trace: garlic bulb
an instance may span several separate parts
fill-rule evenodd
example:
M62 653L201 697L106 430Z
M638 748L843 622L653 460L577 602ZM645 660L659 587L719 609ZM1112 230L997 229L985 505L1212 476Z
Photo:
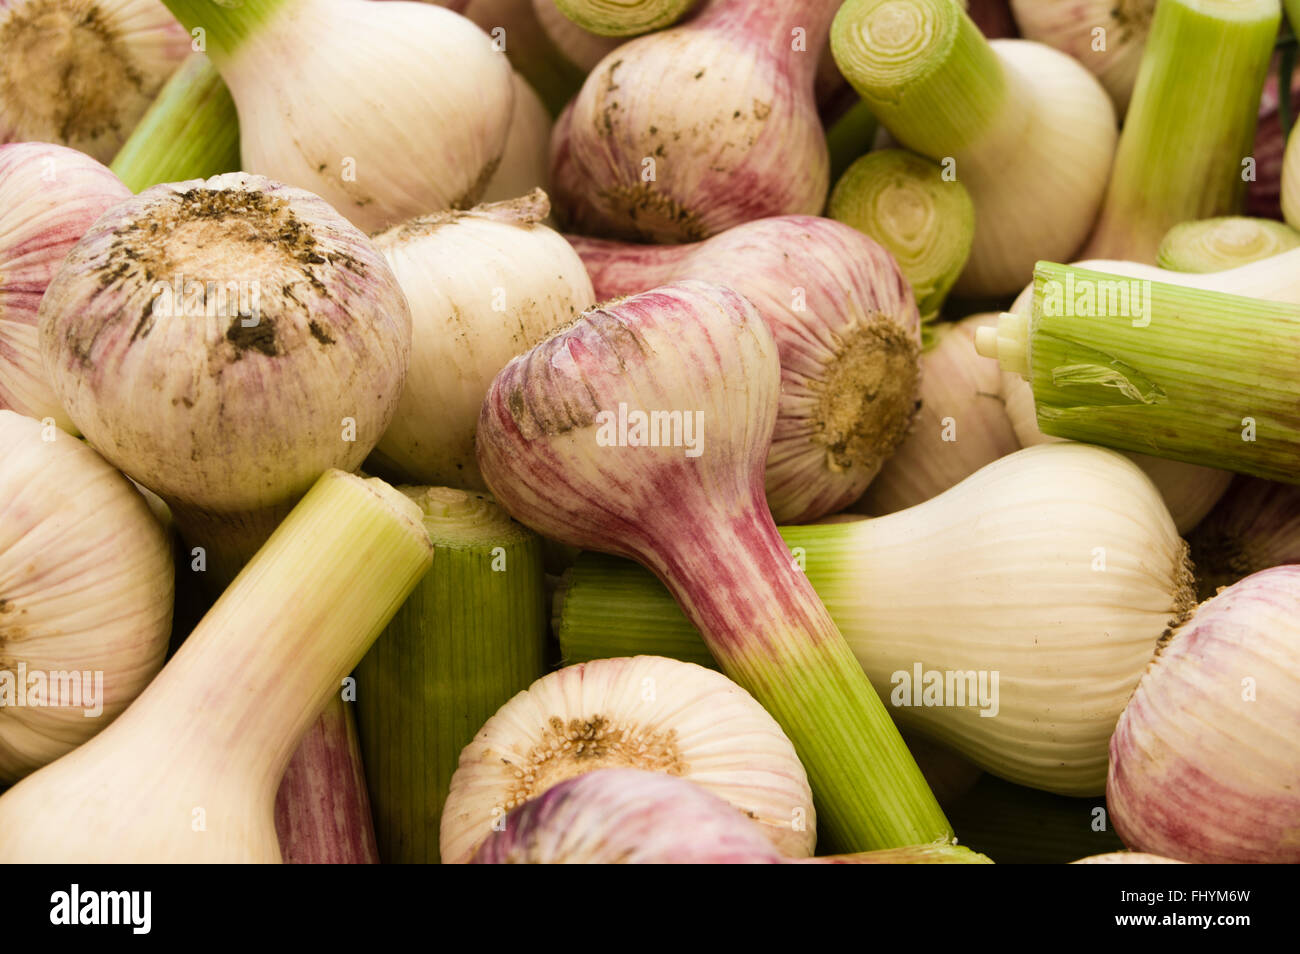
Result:
M725 282L756 307L775 338L781 363L781 395L765 472L765 495L775 520L785 523L806 522L841 509L857 498L903 439L915 412L919 383L919 317L914 297L895 260L881 245L847 225L812 216L778 216L743 224L700 243L671 246L646 246L570 237L590 272L598 299L641 292L678 278Z
M728 286L687 279L598 307L501 369L485 398L476 437L479 466L495 498L517 519L553 540L635 558L658 575L699 630L712 655L727 675L755 696L788 735L808 773L826 838L843 852L948 840L950 827L879 698L777 531L763 497L763 472L777 411L781 372L774 338L752 303Z
M36 317L42 296L69 249L106 209L130 197L131 193L106 167L78 151L46 143L15 143L0 146L0 406L41 420L50 416L61 429L73 431L72 424L49 383L41 361Z
M1074 797L1099 794L1105 786L1108 740L1162 633L1185 618L1195 602L1192 569L1167 511L1151 481L1124 455L1082 443L1066 442L1029 448L999 459L932 500L887 516L844 523L781 528L782 535L899 727L942 744L997 776L1024 785ZM577 562L554 616L564 659L580 660L625 654L631 648L707 663L699 627L685 617L648 573L631 564L585 553Z
M835 17L831 39L836 62L888 131L902 146L934 159L967 188L975 207L975 237L970 257L954 288L957 295L996 298L1017 291L1031 275L1036 260L1066 260L1086 241L1105 191L1117 137L1113 104L1096 79L1074 59L1043 44L1022 40L985 40L968 16L951 0L846 0Z
M1111 760L1106 796L1116 831L1127 845L1138 850L1198 863L1298 863L1300 852L1300 566L1282 566L1259 572L1224 590L1198 608L1192 617L1165 639L1119 721L1110 744Z
M1156 5L1155 0L1012 0L1011 6L1018 27L1026 39L1042 42L1074 57L1097 77L1110 95L1120 116L1125 114L1135 84L1145 42Z
M815 813L806 775L790 743L772 718L748 693L717 672L687 663L640 655L570 666L542 678L499 709L462 753L443 812L440 839L443 863L466 862L513 808L533 801L561 781L602 768L632 768L686 778L733 806L738 818L748 815L762 839L790 857L811 855L816 838Z
M253 5L221 5L219 17L213 14L211 0L165 0L186 27L206 29L207 53L227 84L238 108L244 169L316 192L360 228L371 231L441 209L471 207L480 199L500 161L509 128L513 93L509 62L482 30L460 15L432 5L398 2L377 4L360 0L265 0Z
M551 144L553 196L562 222L576 232L666 242L700 240L748 220L788 213L818 214L825 203L829 172L826 142L812 96L819 54L838 0L772 4L754 0L712 0L686 24L628 41L601 60L557 122Z
M208 568L229 580L316 477L331 467L354 470L386 429L401 392L410 345L410 314L396 279L370 241L315 195L256 176L236 173L155 187L109 210L73 248L41 301L41 350L54 389L75 424L107 459L167 501L186 540L207 547Z
M1020 449L1001 391L1000 372L976 353L973 346L975 328L996 324L997 314L973 315L956 324L942 323L930 326L934 340L921 356L920 406L908 436L853 507L855 511L877 515L895 512L931 499L991 462Z
M480 203L486 203L513 199L540 188L546 190L548 181L548 146L552 124L550 114L536 92L520 74L513 73L514 104L511 122L501 159Z
M413 324L410 370L393 420L375 450L382 469L394 470L412 482L473 489L486 489L475 459L475 436L480 408L492 379L510 359L525 351L593 305L596 297L580 258L560 235L540 224L550 209L545 194L537 191L520 198L467 211L421 217L375 236L375 243L387 259L410 304Z
M7 410L0 410L0 607L0 786L12 783L76 747L110 724L152 679L162 665L171 625L174 574L169 540L144 501L127 480L87 446L57 428Z
M756 826L734 807L702 787L680 778L632 769L610 767L565 780L505 816L503 827L493 830L472 858L474 864L779 864L784 859Z
M191 37L158 0L0 0L0 142L41 141L73 147L104 163L111 160L168 77L191 51Z

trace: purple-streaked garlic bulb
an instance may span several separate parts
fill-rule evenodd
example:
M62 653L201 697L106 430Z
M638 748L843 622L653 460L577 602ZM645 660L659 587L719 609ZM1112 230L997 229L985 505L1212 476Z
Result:
M570 666L543 677L501 707L462 752L441 819L440 843L443 863L464 863L508 813L546 797L547 792L567 779L605 768L628 768L688 779L724 802L737 817L743 818L770 852L797 857L811 855L816 839L815 814L806 776L792 746L770 715L744 690L719 673L696 665L652 655L598 660Z
M411 315L396 279L373 243L317 196L258 176L234 172L214 178L155 186L106 212L73 248L41 301L41 352L54 389L74 423L101 455L168 502L187 541L211 548L206 561L229 579L303 493L328 469L355 470L386 428L401 392L410 347Z
M858 498L907 434L916 410L921 381L919 364L920 328L915 298L892 256L873 240L840 222L811 216L778 216L740 225L698 244L651 246L569 237L588 269L598 299L634 294L667 282L685 279L724 282L755 305L775 338L781 363L781 396L765 473L766 498L778 523L804 523L844 508Z
M1254 573L1276 566L1300 563L1300 487L1241 475L1235 477L1227 492L1211 512L1188 537L1201 599L1210 599L1222 586L1229 586Z
M977 354L973 345L976 328L996 324L997 314L975 314L957 323L939 323L929 326L933 339L921 355L920 406L908 436L852 509L875 515L889 514L925 502L960 482L984 466L1021 448L1001 393L1001 372Z
M131 192L108 168L81 152L47 142L0 144L0 406L40 420L50 416L63 430L72 430L72 424L49 383L41 360L37 323L39 305L47 287L67 253L106 209L130 197Z
M85 444L55 427L7 410L0 410L0 789L60 757L104 729L134 700L161 668L171 626L174 575L170 541L143 498L122 475Z
M855 851L948 839L950 827L874 689L780 536L764 499L764 475L781 384L777 344L753 304L727 286L687 279L596 308L509 364L495 378L484 402L476 440L480 470L494 496L517 520L560 542L635 559L660 577L723 670L769 711L796 748L817 798L819 823L837 850Z
M76 148L105 163L112 159L169 76L191 52L193 39L158 0L0 0L0 142L45 141Z
M690 781L652 772L612 768L592 772L562 782L504 816L500 829L491 831L470 861L475 864L779 864L784 860L758 826L730 804Z
M787 0L711 0L698 14L682 25L632 40L609 53L591 72L581 90L558 119L552 140L552 185L560 222L576 232L667 243L700 240L748 220L789 213L819 214L825 202L830 177L827 147L813 97L813 77L839 0L794 3Z
M1203 604L1163 641L1120 719L1111 741L1107 801L1116 833L1132 849L1197 863L1300 863L1300 566L1281 566L1252 574Z

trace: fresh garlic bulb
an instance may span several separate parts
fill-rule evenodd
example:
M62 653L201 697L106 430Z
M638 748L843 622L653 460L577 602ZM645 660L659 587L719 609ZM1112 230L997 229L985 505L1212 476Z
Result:
M830 165L824 134L812 97L817 60L838 0L772 4L756 0L711 0L700 13L684 24L626 42L600 61L557 121L551 145L551 178L557 213L565 226L580 233L659 242L697 241L752 219L791 213L819 214L826 200Z
M210 547L208 561L238 568L321 473L332 467L356 469L386 428L400 396L410 347L410 314L398 283L374 245L317 196L254 175L233 174L154 187L109 210L73 248L46 293L40 308L41 350L54 389L75 424L107 459L167 501L186 540Z
M1192 617L1164 640L1119 721L1110 744L1111 759L1106 798L1117 834L1132 848L1197 863L1300 863L1300 565L1267 569L1238 582L1200 606Z
M784 859L759 828L734 807L695 783L663 774L624 768L608 768L567 779L508 813L501 828L492 830L470 861L477 864L780 864Z
M1095 855L1080 859L1070 863L1075 864L1181 864L1186 863L1157 855L1131 851L1121 851Z
M468 208L478 202L496 170L506 143L513 97L510 63L483 31L459 14L429 4L351 0L265 0L257 5L222 5L222 18L207 16L207 0L167 0L187 27L206 28L207 52L225 80L238 108L243 168L317 193L363 230L374 231L416 216L450 208Z
M0 0L0 142L40 141L70 146L106 164L112 159L169 76L191 51L191 37L158 0Z
M545 191L548 181L548 146L552 125L550 114L536 92L520 74L514 72L512 80L514 91L514 105L510 127L501 159L481 200L481 204L513 199L540 188Z
M781 395L765 472L765 497L776 521L786 523L806 522L841 509L857 499L903 440L915 415L920 378L918 358L921 337L916 299L892 255L873 239L842 223L813 216L777 216L745 223L698 244L648 246L570 237L589 270L598 299L631 294L684 278L723 282L754 304L775 338L781 363Z
M7 410L0 410L0 611L0 788L65 754L103 729L141 692L162 666L171 626L174 577L170 541L142 498L125 478L86 445L53 426Z
M737 817L750 816L764 839L788 856L810 856L816 839L815 814L806 776L791 744L773 719L749 694L716 671L660 657L640 656L596 661L567 667L540 679L499 709L462 753L443 812L440 840L443 863L464 863L501 824L507 812L534 799L564 780L602 768L632 768L686 778L735 807Z
M63 431L75 430L49 383L41 360L37 327L38 310L43 294L67 253L103 212L132 194L105 166L78 151L47 143L0 144L0 406L41 420L50 416Z
M1155 0L1011 0L1012 11L1020 31L1026 39L1042 42L1074 57L1097 77L1110 95L1120 116L1126 112L1134 87L1147 35L1156 6Z
M855 511L877 515L895 512L931 499L989 463L1021 448L1001 392L1000 371L974 352L973 342L976 328L997 323L997 314L973 315L956 324L942 323L929 326L935 340L921 355L920 407L909 435L853 507Z
M596 303L591 282L580 258L560 235L540 224L550 209L545 194L537 191L516 200L415 219L375 236L375 243L386 257L411 306L413 325L410 371L393 420L375 450L383 468L394 469L411 482L472 489L486 489L475 458L475 436L480 408L492 380L503 366Z

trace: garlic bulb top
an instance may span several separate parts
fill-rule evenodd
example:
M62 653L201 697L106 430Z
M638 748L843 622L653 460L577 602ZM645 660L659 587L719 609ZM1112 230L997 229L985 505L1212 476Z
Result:
M0 409L0 607L0 786L13 782L70 751L112 722L152 679L162 665L172 620L173 570L170 542L140 493L91 448L53 426Z
M580 663L547 675L503 705L462 752L443 813L440 839L443 862L463 863L499 825L503 814L544 797L548 790L569 778L605 768L630 768L688 779L728 803L732 812L752 827L760 842L789 856L810 856L816 840L816 819L807 778L791 744L771 716L744 690L719 673L691 664L652 655Z
M500 161L509 129L513 98L511 71L506 56L481 29L457 13L427 4L397 2L378 4L356 0L289 0L225 52L212 42L208 48L238 107L244 168L317 193L362 229L373 231L418 215L450 208L469 208L480 200Z
M158 0L0 0L0 143L37 140L60 143L83 151L103 163L111 160L168 77L191 51L191 36Z
M154 187L108 211L72 250L44 297L40 311L41 348L53 386L74 422L101 454L173 504L220 512L252 510L297 498L329 467L356 468L385 429L401 392L410 343L410 314L396 279L373 244L317 196L254 175L233 174Z
M59 427L71 431L73 426L50 385L41 361L37 328L38 309L44 292L69 250L105 210L131 196L130 190L107 168L79 151L47 143L14 143L0 146L0 406L40 419L51 416Z

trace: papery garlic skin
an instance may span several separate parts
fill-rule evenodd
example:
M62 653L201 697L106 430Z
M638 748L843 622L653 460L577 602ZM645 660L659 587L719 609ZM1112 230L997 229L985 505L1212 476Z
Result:
M41 348L53 387L76 425L105 457L178 508L228 514L292 504L328 468L356 469L385 429L401 392L410 343L410 314L397 281L372 243L316 195L256 176L233 172L215 178L156 186L106 212L72 250L44 297L40 312Z
M504 829L492 831L470 861L475 864L776 864L785 861L753 823L726 802L690 781L633 769L603 769L564 781L506 815Z
M548 189L548 147L552 125L551 116L539 96L518 72L512 74L514 102L510 126L500 161L479 204L509 200L522 196L536 189Z
M1123 117L1131 97L1157 0L1010 0L1017 26L1026 39L1042 42L1074 57L1099 79L1114 102L1118 114Z
M765 496L776 522L803 523L842 509L858 498L908 433L922 385L919 366L920 318L912 291L891 255L881 245L847 225L814 216L777 216L739 225L701 243L671 246L643 246L570 237L590 272L598 299L642 292L662 283L684 279L725 282L755 306L775 338L781 363L781 395L765 472Z
M102 730L140 693L162 666L171 626L174 575L170 541L144 501L127 480L88 446L57 428L7 410L0 410L0 603L0 786L14 782L66 753ZM59 707L19 702L21 664L28 678L35 672L77 676L73 699L62 699Z
M316 192L363 230L374 231L416 216L451 208L468 208L478 202L496 170L507 140L513 97L510 64L485 33L459 14L423 3L391 2L380 5L356 0L292 0L275 13L262 29L252 33L224 60L210 51L238 106L244 169Z
M1115 830L1129 847L1195 863L1300 863L1300 566L1275 567L1249 576L1200 606L1192 617L1165 639L1120 719L1112 740L1107 800Z
M0 143L30 141L57 143L83 151L104 164L112 159L169 76L191 51L192 38L158 0L0 0Z
M824 205L829 182L829 161L824 135L811 95L818 55L836 5L835 0L813 0L796 12L787 5L738 0L714 0L687 24L632 40L610 53L591 72L582 89L557 120L551 147L551 179L558 216L567 228L586 234L661 242L697 241L752 219L791 213L818 214Z
M502 815L537 798L564 780L602 768L635 768L689 779L753 820L760 838L786 856L811 856L816 838L816 818L807 778L791 744L774 720L746 691L716 671L651 655L589 662L567 667L542 678L498 710L463 751L442 816L440 840L443 863L466 862L494 829Z
M479 207L471 212L439 214L416 219L375 236L375 243L387 259L410 304L413 322L410 370L393 420L375 450L379 460L411 482L471 489L486 489L475 458L475 437L480 409L492 379L510 359L524 352L595 304L591 282L577 254L560 235L540 224L550 209L545 195L539 191L510 201Z
M959 323L930 325L935 341L921 356L920 406L908 436L853 507L858 512L879 515L895 512L931 499L993 461L1021 448L1001 391L1001 372L974 352L973 342L976 328L996 324L997 314L972 315Z
M46 142L0 144L0 406L39 419L50 417L65 431L75 430L47 378L40 354L37 320L39 306L46 289L68 251L106 209L130 197L131 192L107 167L78 151Z

